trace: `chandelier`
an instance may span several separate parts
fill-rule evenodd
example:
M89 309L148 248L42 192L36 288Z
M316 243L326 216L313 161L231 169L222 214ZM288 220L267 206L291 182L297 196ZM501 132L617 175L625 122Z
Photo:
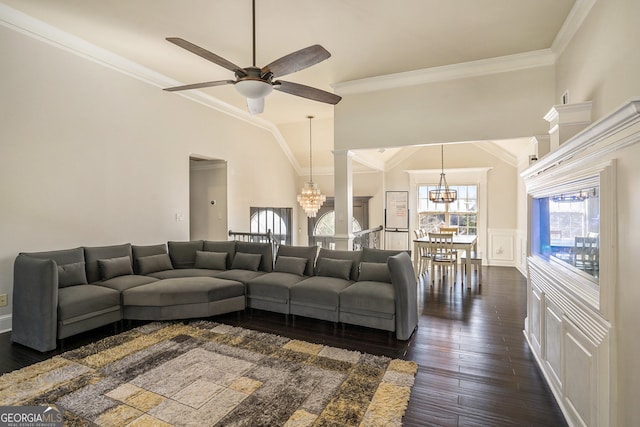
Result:
M429 190L429 200L435 203L449 203L454 202L457 198L457 191L449 189L446 179L444 171L443 145L441 145L441 163L442 167L438 186L436 190Z
M300 195L297 196L297 200L306 213L309 218L315 217L318 211L326 199L326 196L321 193L316 183L313 182L312 175L312 144L311 121L315 116L306 116L309 120L309 159L310 157L309 166L309 181L305 183Z

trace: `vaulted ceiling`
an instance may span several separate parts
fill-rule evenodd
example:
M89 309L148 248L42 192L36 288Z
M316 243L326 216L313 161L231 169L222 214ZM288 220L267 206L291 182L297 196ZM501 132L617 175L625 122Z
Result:
M313 44L322 44L332 55L329 59L283 79L333 92L336 85L343 87L362 79L550 49L583 0L404 0L393 2L386 0L256 0L256 65L261 66L289 53ZM10 7L150 69L182 84L234 78L231 72L166 41L165 37L180 37L211 51L243 67L252 65L252 37L251 0L0 0ZM278 126L304 122L309 113L323 120L333 116L333 106L274 91L266 98L265 112L259 117ZM245 101L231 85L201 89L205 94L245 111ZM327 149L327 141L318 141L317 149Z

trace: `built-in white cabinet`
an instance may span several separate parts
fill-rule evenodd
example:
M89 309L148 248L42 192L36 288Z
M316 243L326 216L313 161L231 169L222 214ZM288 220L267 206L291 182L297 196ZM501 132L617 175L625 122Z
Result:
M618 287L632 284L618 284L620 268L618 257L618 202L617 163L623 159L624 151L640 141L640 100L632 100L605 118L585 128L566 141L559 141L556 148L521 173L528 195L527 275L528 297L524 334L543 374L570 426L618 426L616 403L617 385L616 295ZM563 110L574 111L570 108L559 108L553 115L561 114ZM587 250L583 246L588 237L591 242ZM553 126L563 121L559 118Z

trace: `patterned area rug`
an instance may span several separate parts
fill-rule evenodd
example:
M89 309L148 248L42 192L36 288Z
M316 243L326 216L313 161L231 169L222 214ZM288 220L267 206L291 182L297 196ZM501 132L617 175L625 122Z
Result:
M151 323L105 339L0 377L0 406L30 406L54 404L63 410L65 425L146 426L399 426L409 400L417 367L415 363L319 345L207 321L196 321L187 325L180 323Z

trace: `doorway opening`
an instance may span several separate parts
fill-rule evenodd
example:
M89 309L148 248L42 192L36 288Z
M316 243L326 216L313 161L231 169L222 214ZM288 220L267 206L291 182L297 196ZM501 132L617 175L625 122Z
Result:
M190 222L190 240L227 240L228 225L227 206L227 161L220 159L214 159L198 156L189 156L189 182L190 212L189 216Z

